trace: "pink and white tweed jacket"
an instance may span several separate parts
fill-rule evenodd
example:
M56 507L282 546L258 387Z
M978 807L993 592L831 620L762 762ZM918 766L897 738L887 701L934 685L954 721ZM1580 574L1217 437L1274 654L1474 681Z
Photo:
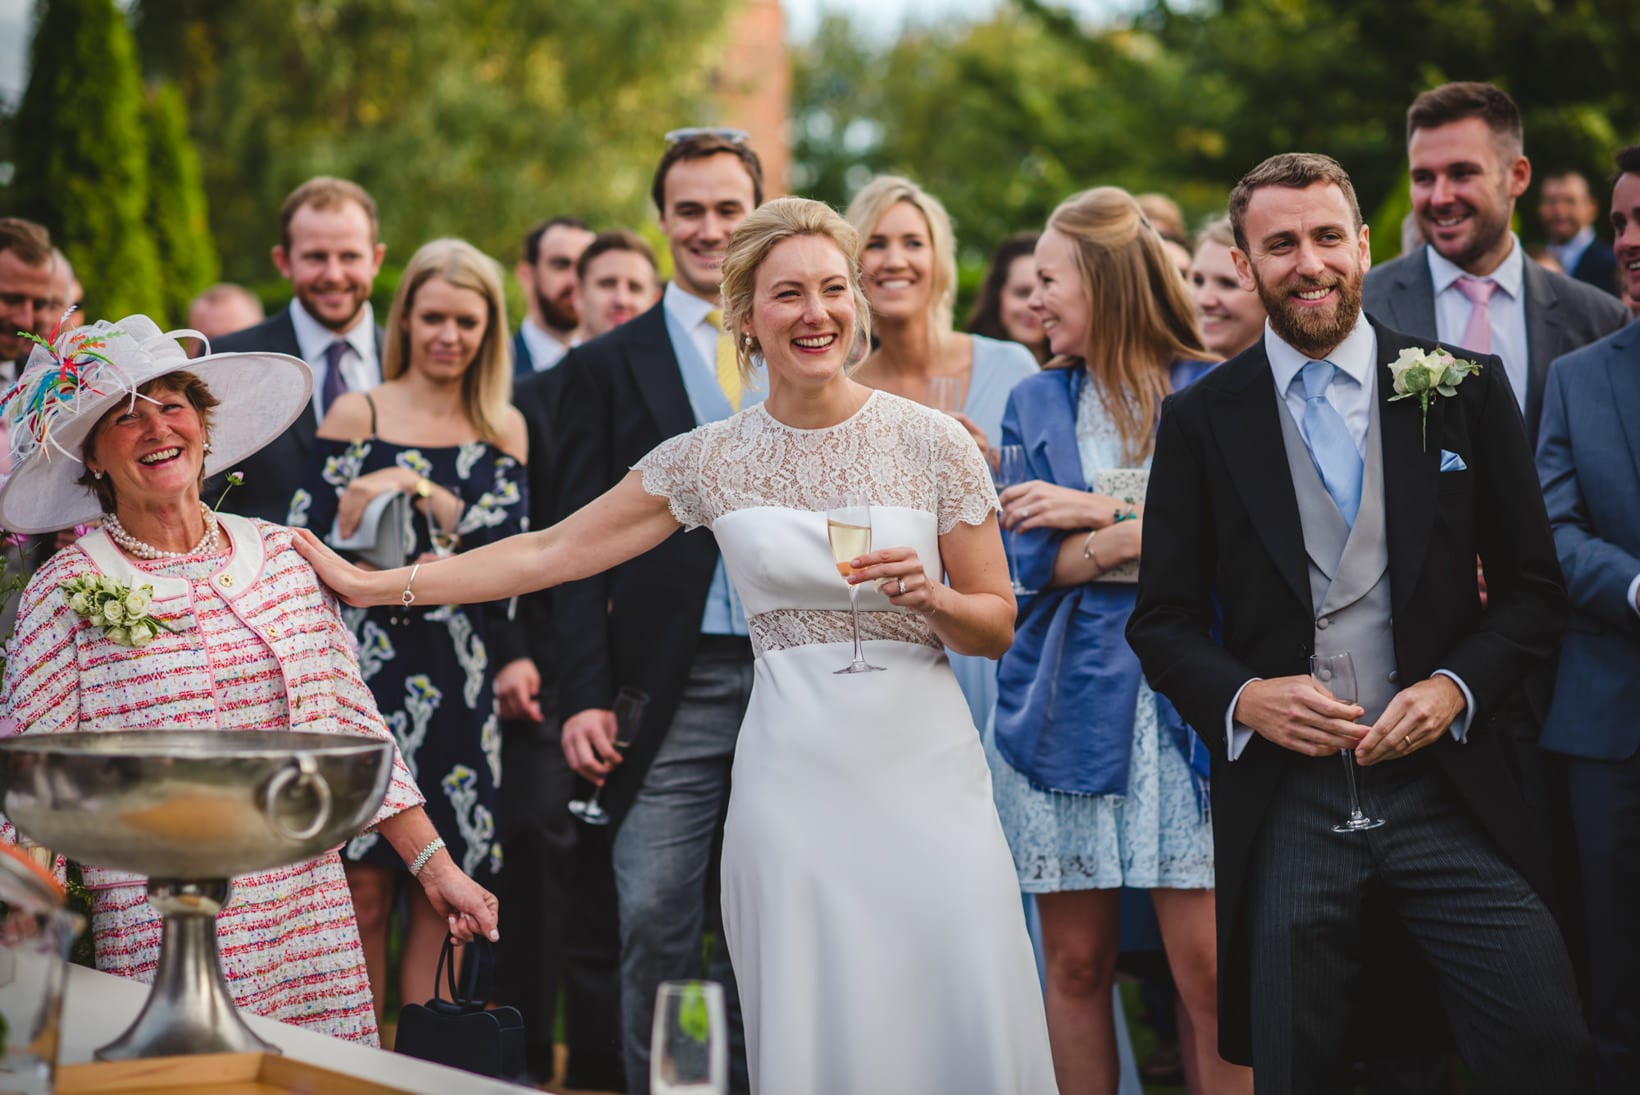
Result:
M279 666L267 685L283 690L291 731L353 733L392 740L357 665L354 638L311 568L292 547L293 533L284 527L223 513L219 518L234 547L210 583L249 632L244 645L267 649L209 651L196 619L191 582L139 570L98 530L42 565L23 594L0 701L0 712L16 719L25 733L143 729L237 729L234 698L218 693L211 662L263 659L270 648ZM141 650L117 645L69 608L59 586L71 578L102 575L155 590L150 614L176 631L162 631ZM395 748L394 769L387 796L373 824L424 801ZM134 876L87 866L86 883L90 887L130 884ZM264 711L271 696L256 697Z

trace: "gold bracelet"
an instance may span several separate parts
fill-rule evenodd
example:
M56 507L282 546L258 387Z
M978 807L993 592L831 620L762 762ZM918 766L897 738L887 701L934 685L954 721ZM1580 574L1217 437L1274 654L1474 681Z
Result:
M407 608L414 604L415 598L411 588L421 565L419 562L412 566L411 572L401 596L401 603L403 607Z
M1082 553L1085 560L1092 560L1100 571L1104 570L1103 564L1098 559L1094 552L1094 539L1099 529L1094 529L1089 532L1085 540Z

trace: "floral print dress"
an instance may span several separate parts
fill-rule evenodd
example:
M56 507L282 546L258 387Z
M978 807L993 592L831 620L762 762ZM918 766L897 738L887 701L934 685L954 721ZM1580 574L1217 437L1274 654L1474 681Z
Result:
M426 811L463 871L489 886L503 864L498 832L501 772L501 733L492 687L495 669L485 639L505 619L511 604L423 605L347 609L342 613L358 639L361 673L426 800ZM403 446L375 438L350 442L317 440L304 485L293 500L288 523L328 534L334 521L341 492L358 476L387 467L402 466L457 494L463 502L456 550L468 550L525 530L528 510L526 470L517 460L483 440L452 447ZM371 832L350 841L342 852L344 860L400 869L404 866L387 842ZM407 564L430 550L430 529L420 512L413 515Z

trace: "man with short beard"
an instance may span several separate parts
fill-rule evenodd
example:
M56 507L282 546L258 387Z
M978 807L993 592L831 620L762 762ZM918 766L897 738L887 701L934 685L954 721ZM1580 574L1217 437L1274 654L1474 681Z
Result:
M580 219L561 215L535 226L524 238L521 258L514 271L526 298L528 312L514 338L514 374L519 378L554 368L571 347L581 319L577 299L577 262L595 235Z
M1219 919L1220 1053L1254 1068L1260 1094L1338 1091L1364 1015L1363 974L1385 960L1363 905L1369 897L1414 937L1436 971L1449 1024L1481 1091L1531 1093L1575 1090L1578 1059L1587 1042L1565 944L1540 895L1548 867L1508 768L1503 727L1519 715L1521 678L1553 654L1566 618L1566 598L1529 454L1501 361L1486 354L1448 397L1396 400L1390 363L1434 344L1393 331L1359 311L1361 280L1370 263L1367 235L1348 175L1327 156L1288 153L1265 161L1241 180L1230 199L1238 281L1259 293L1270 313L1265 338L1164 403L1152 463L1137 602L1126 633L1150 682L1210 744ZM1339 696L1310 676L1311 655L1350 653L1358 690ZM1335 832L1351 808L1339 752L1354 753L1363 812L1385 823L1373 831ZM1477 554L1492 577L1491 601L1483 613L1473 579Z
M1531 166L1524 153L1520 111L1507 93L1488 83L1460 82L1443 85L1420 95L1408 110L1406 123L1413 212L1429 243L1372 271L1365 280L1366 311L1398 329L1470 351L1495 353L1503 359L1512 391L1524 417L1530 445L1535 444L1549 362L1622 326L1629 317L1614 296L1529 261L1510 227L1516 202L1531 183Z

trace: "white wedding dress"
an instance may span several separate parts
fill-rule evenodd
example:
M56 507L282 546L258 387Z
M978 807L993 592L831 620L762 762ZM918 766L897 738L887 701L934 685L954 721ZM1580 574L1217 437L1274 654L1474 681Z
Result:
M825 510L846 492L871 499L874 547L913 546L933 580L942 577L937 537L960 522L980 524L996 506L995 493L977 447L954 419L878 391L849 420L822 430L785 427L759 406L665 442L639 463L646 491L666 497L685 528L711 527L746 610L756 657L755 683L736 751L722 862L722 913L744 1014L753 1091L761 1095L1014 1095L1056 1092L1041 996L1010 854L994 808L988 767L966 703L937 640L921 617L896 609L870 585L859 593L866 658L886 672L835 676L852 656L848 593L829 552Z

